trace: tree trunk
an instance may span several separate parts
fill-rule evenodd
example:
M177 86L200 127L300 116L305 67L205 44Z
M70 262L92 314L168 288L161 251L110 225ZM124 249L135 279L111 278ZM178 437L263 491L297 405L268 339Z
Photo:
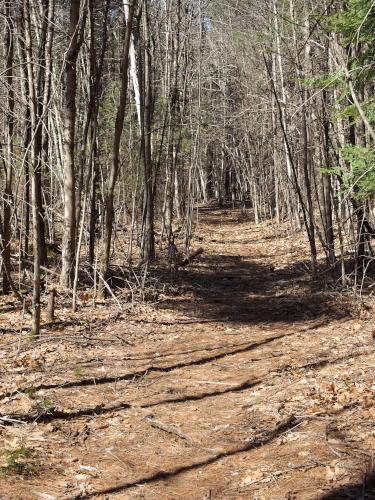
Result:
M75 164L74 160L75 146L76 103L77 81L77 60L82 39L84 27L85 16L82 16L84 20L80 22L80 8L81 0L70 0L70 9L69 46L65 56L65 81L63 115L63 124L64 128L63 135L64 169L64 231L62 247L62 267L60 279L60 284L67 288L71 286L73 277L76 234L76 227Z
M144 96L141 100L142 104L141 114L143 115L142 132L142 148L144 168L144 200L143 223L143 242L141 252L142 261L146 263L155 257L154 228L154 211L153 188L152 156L151 151L151 146L152 104L152 81L151 42L149 32L149 23L147 2L144 2L143 7L144 43L144 67L143 90Z
M7 295L10 291L10 285L8 277L8 270L10 270L11 240L11 224L12 202L13 159L14 110L15 105L14 94L13 70L14 48L14 21L12 1L5 1L5 14L6 24L4 38L4 45L6 65L5 70L5 78L7 91L6 112L6 153L4 154L5 162L5 184L3 196L3 219L2 242L2 252L3 266L2 277L3 293Z
M119 170L120 154L120 145L124 122L128 85L129 55L133 21L137 0L132 0L129 6L129 13L124 36L121 63L121 85L119 101L116 115L113 146L112 147L112 160L104 195L104 222L100 266L101 278L98 289L99 296L104 297L106 292L105 283L102 281L107 279L109 264L110 252L112 237L112 233L114 205L114 192Z

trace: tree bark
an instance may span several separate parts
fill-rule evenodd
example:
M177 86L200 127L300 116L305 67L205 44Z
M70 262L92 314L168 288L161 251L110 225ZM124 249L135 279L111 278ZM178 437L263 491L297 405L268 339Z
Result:
M107 279L108 273L112 235L114 208L114 192L119 170L120 158L120 146L124 123L128 86L129 55L130 49L130 42L134 16L137 0L132 0L129 6L129 13L124 35L121 63L121 84L119 101L116 115L114 137L112 149L112 159L104 194L104 222L101 254L100 261L100 273L103 279L101 279L98 288L98 293L101 298L105 297L106 291L105 283L102 281Z
M87 8L83 9L82 19L80 19L80 10L81 0L70 0L70 9L69 46L65 56L65 82L63 116L63 124L64 128L63 137L64 167L64 231L62 247L62 267L60 279L60 284L68 289L71 286L73 278L75 249L76 245L76 205L75 184L76 180L74 155L75 151L76 96L77 90L77 60L80 48L83 38L83 33Z
M10 291L10 285L6 269L10 269L11 237L12 190L13 172L13 158L14 112L15 104L14 93L13 70L14 48L14 19L12 1L5 1L5 21L4 45L6 65L5 70L5 76L7 96L6 123L6 153L4 154L5 162L5 184L3 196L3 217L2 240L2 250L3 268L2 277L3 293L7 295Z
M145 264L155 257L154 218L153 179L151 146L152 104L152 73L151 50L151 43L149 31L149 20L147 3L146 0L143 4L144 51L143 97L141 95L142 135L141 139L144 171L144 198L143 221L143 229L141 255L142 260Z

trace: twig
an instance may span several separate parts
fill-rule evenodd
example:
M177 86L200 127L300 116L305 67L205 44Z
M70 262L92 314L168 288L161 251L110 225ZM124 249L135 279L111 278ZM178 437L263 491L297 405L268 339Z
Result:
M152 427L159 429L167 433L178 436L180 439L184 440L194 447L201 449L210 453L221 453L224 451L220 449L208 448L203 446L188 435L180 431L177 427L173 425L169 425L159 421L150 416L147 416L146 419Z
M267 476L264 477L254 481L249 484L249 488L256 484L260 483L267 482L271 479L275 479L294 470L307 470L318 467L323 467L329 464L329 462L318 462L318 461L313 463L300 465L291 466L286 469L281 470L273 472Z
M98 270L97 269L95 275L97 274L101 280L102 280L105 287L108 290L112 297L115 301L120 311L123 311L123 309L119 301L108 284L107 282ZM95 273L95 268L94 271Z

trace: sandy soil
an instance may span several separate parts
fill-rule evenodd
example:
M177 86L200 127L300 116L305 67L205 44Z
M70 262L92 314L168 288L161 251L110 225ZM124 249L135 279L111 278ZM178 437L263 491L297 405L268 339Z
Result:
M349 299L322 278L312 282L306 270L306 247L303 236L290 235L286 226L274 227L269 223L257 225L237 210L203 209L200 214L196 245L205 247L204 256L174 277L159 272L160 286L156 301L118 311L115 304L93 309L86 295L82 293L79 312L72 314L61 298L55 325L45 325L41 339L31 341L26 330L19 329L22 312L10 298L2 300L0 308L0 460L0 499L74 499L78 498L155 499L304 499L375 498L373 467L375 438L374 373L375 357L373 310L358 312ZM164 291L162 285L166 278L169 282Z

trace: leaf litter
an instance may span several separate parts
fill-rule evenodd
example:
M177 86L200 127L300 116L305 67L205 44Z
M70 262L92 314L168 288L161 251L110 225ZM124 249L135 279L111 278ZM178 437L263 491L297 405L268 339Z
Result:
M1 498L43 499L104 498L216 498L313 499L338 494L351 485L366 485L363 479L372 473L375 444L375 349L371 303L364 312L348 296L320 278L314 283L306 271L307 249L303 237L265 223L256 225L238 211L202 210L197 233L206 253L176 277L155 274L155 283L166 281L156 301L136 304L120 313L114 304L94 309L83 296L78 313L72 314L64 303L57 312L57 325L46 325L40 341L31 343L26 330L18 330L22 311L0 313L1 345L0 368L0 446L4 469L7 463L20 464L0 475Z

